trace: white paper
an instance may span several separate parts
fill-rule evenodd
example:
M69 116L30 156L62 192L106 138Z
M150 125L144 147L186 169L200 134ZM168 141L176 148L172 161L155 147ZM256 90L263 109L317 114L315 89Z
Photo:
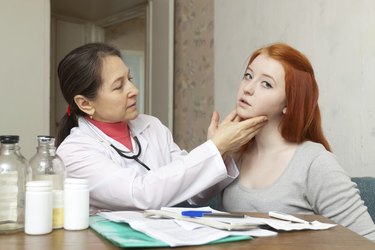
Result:
M261 218L255 217L245 216L245 218L235 218L213 217L204 217L205 220L210 220L224 222L234 225L246 224L251 225L267 225L277 230L289 231L298 230L325 230L337 226L334 224L322 223L318 221L315 221L310 224L304 223L293 223L293 222L276 219ZM220 212L209 207L191 208L168 207L164 207L160 210L163 210L173 212L180 214L185 210L200 210L216 212Z
M123 222L128 223L132 221L146 220L150 220L149 219L145 217L143 211L115 211L111 212L101 212L97 214L109 220L116 222Z
M270 230L263 229L257 228L259 229L253 229L246 231L230 231L230 234L233 235L248 235L254 237L266 237L277 236L278 233Z
M311 224L299 223L295 223L287 221L272 219L261 219L265 222L264 223L273 228L277 230L289 231L300 230L325 230L333 227L337 225L335 224L321 223L322 222L316 221L312 222Z
M195 226L187 228L181 226L173 219L154 219L145 217L142 211L117 211L115 212L102 212L97 214L114 222L126 222L134 229L142 232L154 238L164 242L171 246L202 245L231 235L230 231L220 230L206 226L204 226L194 223L190 223ZM242 234L246 236L250 234Z
M255 229L248 230L242 231L229 231L227 232L231 235L245 235L255 237L265 237L276 236L277 234L278 233L270 230L263 229L257 228ZM193 230L201 227L205 227L204 225L191 222L176 220L175 220L178 225L179 223L179 225L187 230Z
M229 236L229 234L227 231L223 231L208 227L203 227L197 228L193 230L187 230L179 225L173 220L163 220L157 219L155 220L151 219L148 221L133 221L129 223L131 227L139 231L143 232L152 237L161 241L165 242L171 246L198 245L205 244L210 242L216 240Z
M176 208L162 208L162 210L131 211L102 212L97 215L116 222L126 222L134 229L142 232L154 238L167 243L172 246L200 245L232 235L244 235L256 237L267 237L277 235L277 232L258 228L249 230L222 230L208 226L211 222L214 226L216 224L212 222L219 222L232 227L244 225L267 225L275 229L287 231L300 230L324 230L335 226L335 224L328 224L315 221L310 224L300 223L295 223L274 219L260 218L247 216L243 218L204 217L205 225L198 223L202 223L202 218L194 218L181 216L181 212L185 210L201 210L219 212L209 207L193 208ZM145 217L145 213L151 214L156 213L157 217ZM159 215L165 215L168 219L161 219Z

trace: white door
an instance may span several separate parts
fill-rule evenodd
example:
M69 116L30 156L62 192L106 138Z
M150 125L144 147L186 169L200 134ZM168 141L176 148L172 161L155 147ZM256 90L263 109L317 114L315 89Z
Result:
M146 79L149 89L149 90L145 92L150 94L146 98L146 111L157 117L167 126L173 131L173 74L174 66L173 62L174 46L174 4L173 0L149 0L148 11L148 50L148 72Z
M174 4L173 0L148 0L146 20L147 28L146 43L146 60L144 82L144 86L139 89L145 93L140 94L141 109L144 113L153 115L157 117L167 126L172 130L173 118L173 19ZM67 105L61 93L58 83L56 72L57 66L61 59L71 50L79 46L89 42L101 42L105 40L104 34L101 31L107 20L94 24L75 19L64 18L60 17L52 18L51 46L51 135L56 135L58 123L62 116L66 113Z

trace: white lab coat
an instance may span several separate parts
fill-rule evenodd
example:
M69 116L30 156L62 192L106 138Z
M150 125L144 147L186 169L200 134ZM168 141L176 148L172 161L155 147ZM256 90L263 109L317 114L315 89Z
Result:
M158 209L163 206L171 206L196 196L195 201L204 200L208 193L217 192L238 176L238 171L232 159L226 160L226 167L218 150L213 142L209 140L188 153L177 146L174 142L170 131L155 117L140 114L135 120L129 121L128 125L133 136L137 136L142 148L142 153L138 158L152 170L147 170L134 160L121 157L107 142L122 150L129 151L125 146L109 137L84 118L79 117L78 126L72 129L70 134L57 149L57 153L62 159L66 167L68 177L77 178L87 178L90 186L90 205L96 208L115 210ZM208 189L205 194L201 192Z

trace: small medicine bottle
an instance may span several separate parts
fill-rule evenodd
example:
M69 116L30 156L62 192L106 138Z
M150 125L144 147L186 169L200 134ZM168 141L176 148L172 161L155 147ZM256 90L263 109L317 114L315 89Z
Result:
M88 182L86 179L82 179L66 178L64 184L64 229L69 230L82 230L88 228L89 224L89 195Z
M26 183L26 194L25 217L25 233L32 235L38 235L50 233L52 230L52 185L51 181L30 181Z
M31 158L29 163L32 168L32 181L41 180L48 180L52 182L53 198L53 229L63 228L63 218L64 214L63 201L63 187L65 176L65 167L63 162L60 157L56 154L55 139L53 136L45 135L41 135L37 136L38 142L37 151L33 157Z

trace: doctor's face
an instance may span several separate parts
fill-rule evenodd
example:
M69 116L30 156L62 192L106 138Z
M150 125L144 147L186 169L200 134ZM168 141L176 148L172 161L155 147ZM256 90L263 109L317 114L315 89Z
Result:
M285 72L281 63L268 56L269 55L260 54L248 66L240 85L237 96L237 108L236 106L237 113L242 119L246 119L257 116L263 115L267 116L269 121L274 120L281 120L286 104L285 81Z
M119 57L115 56L107 56L102 59L103 61L101 76L102 78L102 86L99 88L97 97L91 103L95 110L93 117L94 120L105 122L111 122L111 123L131 120L136 118L138 115L138 111L136 105L136 101L139 91L132 83L129 69Z

